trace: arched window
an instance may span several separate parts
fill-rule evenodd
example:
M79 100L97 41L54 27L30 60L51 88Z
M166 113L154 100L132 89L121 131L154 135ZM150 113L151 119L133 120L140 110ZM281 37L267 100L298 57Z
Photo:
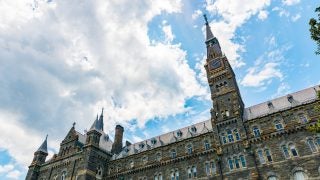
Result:
M308 122L308 120L304 114L299 114L299 118L301 123L303 123L303 124Z
M242 167L246 167L246 161L244 156L242 155L238 156L240 157L240 159Z
M210 164L211 163L207 162L205 164L205 170L207 175L208 175L212 174L210 172Z
M281 146L284 156L286 157L284 158L289 158L290 156L288 149L286 145L282 145L282 148Z
M189 155L192 154L192 146L193 145L189 144L187 146L187 152Z
M205 140L204 143L205 150L209 150L210 149L210 145L208 140Z
M163 180L162 175L160 172L158 175L158 180Z
M212 162L214 161L210 162L210 172L211 174L215 174L216 172L216 167L214 162Z
M229 168L231 170L235 169L234 168L233 161L230 157L228 160Z
M148 157L146 156L145 155L142 159L143 164L147 164L148 160Z
M154 180L159 180L158 177L158 175L155 175L154 178Z
M221 134L221 139L224 145L225 143L226 145L227 141L226 137L224 133Z
M66 171L63 171L61 175L61 180L66 180Z
M272 157L269 149L265 149L265 154L267 158L268 161L271 162L272 162Z
M96 179L102 179L102 175L103 171L102 172L102 167L99 165L96 170Z
M298 154L294 145L295 144L290 143L289 146L291 153L294 157L298 156Z
M159 161L162 159L161 153L159 151L156 155L156 160Z
M265 159L263 153L263 151L262 150L258 150L257 152L259 159L259 160L261 164L265 164Z
M192 169L193 177L197 177L197 170L195 166L193 166Z
M229 111L227 110L226 109L225 114L228 118L230 115Z
M132 159L129 164L130 164L130 168L133 168L134 166L134 161Z
M235 166L237 169L240 168L240 164L239 159L238 157L234 157L234 160Z
M312 152L317 152L317 149L315 144L314 143L313 139L311 138L310 137L307 141L308 144Z
M255 137L259 137L260 135L260 129L256 126L253 127L253 132Z
M273 176L269 176L267 180L278 180L278 178L276 176L272 175Z
M276 130L282 130L283 128L283 127L282 123L278 120L277 120L274 122Z
M177 150L173 149L171 151L171 158L176 158L176 154L177 156L176 152L176 151Z
M171 180L175 180L175 172L171 172L171 176L170 174L171 177Z
M179 180L179 171L177 169L175 172L175 179L178 180Z
M240 135L237 129L234 129L234 134L236 138L237 141L241 140L240 139Z
M234 142L234 140L233 135L231 130L227 130L227 134L229 142Z
M190 179L192 178L192 172L191 167L188 167L187 172L189 180Z
M296 171L294 174L294 180L305 180L306 178L306 176L304 172L302 171Z

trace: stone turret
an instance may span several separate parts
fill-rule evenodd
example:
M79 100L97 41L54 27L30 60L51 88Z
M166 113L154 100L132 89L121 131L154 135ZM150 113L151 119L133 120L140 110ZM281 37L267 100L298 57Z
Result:
M40 166L45 162L47 155L48 157L47 144L47 139L48 135L47 135L44 141L38 149L34 154L34 157L32 162L29 168L27 175L26 180L36 180L38 178Z
M117 154L121 152L123 145L122 146L123 136L124 129L121 125L117 125L115 129L115 133L114 144L113 142L111 153Z

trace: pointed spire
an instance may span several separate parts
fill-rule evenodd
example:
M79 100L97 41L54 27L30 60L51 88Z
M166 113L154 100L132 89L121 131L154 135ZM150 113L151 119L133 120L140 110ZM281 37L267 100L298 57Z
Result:
M206 14L202 15L204 16L206 28L206 41L210 40L210 39L214 38L214 37L209 24L207 18Z
M102 111L98 122L99 124L99 128L103 131L104 124L103 121L103 116L104 108L102 108Z
M47 141L48 135L46 135L46 137L44 141L41 145L36 152L41 152L48 153L47 150Z

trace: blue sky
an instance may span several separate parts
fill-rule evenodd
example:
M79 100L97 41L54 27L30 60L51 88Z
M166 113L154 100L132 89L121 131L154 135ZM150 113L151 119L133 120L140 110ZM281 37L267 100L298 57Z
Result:
M320 59L314 52L316 48L315 43L310 39L308 23L309 19L316 16L314 9L320 5L316 0L243 0L239 1L225 0L182 1L164 0L124 0L98 1L29 0L25 1L5 0L0 3L0 165L0 179L24 179L27 168L32 159L33 153L40 145L46 134L49 134L49 156L58 151L59 144L75 121L77 131L82 132L89 127L103 106L105 110L105 131L113 137L115 124L122 124L125 128L125 140L136 142L179 128L208 119L211 104L209 91L203 66L205 57L204 32L204 21L202 15L207 14L213 33L219 40L223 50L234 68L242 96L246 107L315 85L320 83L319 75Z

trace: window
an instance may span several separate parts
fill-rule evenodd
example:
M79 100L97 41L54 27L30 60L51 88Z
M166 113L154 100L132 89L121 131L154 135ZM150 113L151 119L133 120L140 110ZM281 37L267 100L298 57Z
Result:
M216 172L216 167L214 162L212 162L214 161L210 162L210 170L211 174L215 174Z
M253 132L255 137L259 137L260 135L260 131L258 127L254 126L253 128Z
M155 175L154 176L154 180L162 180L162 174L160 173Z
M237 129L234 130L234 134L235 136L237 141L241 140L240 139L240 135Z
M190 143L187 147L187 152L189 155L192 154L192 145Z
M304 114L299 114L299 118L301 123L307 123L308 121L308 120Z
M191 129L192 132L195 133L197 132L197 128L194 126L192 126Z
M190 166L187 170L188 178L191 179L192 178L192 174Z
M278 180L278 178L276 176L272 175L273 176L269 176L267 180Z
M210 164L211 163L207 162L205 164L205 170L207 175L208 175L212 174L210 172Z
M258 154L259 160L261 164L265 164L265 160L263 155L263 151L262 150L258 150L257 152Z
M227 142L226 137L224 133L223 134L222 132L221 137L223 144L226 144Z
M233 160L230 158L228 159L229 169L232 170L234 169L233 163Z
M177 133L178 138L179 137L182 137L182 132L179 130Z
M234 157L234 160L235 166L237 169L240 168L239 158L238 157Z
M283 127L280 121L278 120L274 122L276 129L277 130L282 130L283 128Z
M102 167L100 165L97 167L96 174L96 179L102 179Z
M154 180L158 180L158 175L155 175L154 178Z
M316 140L317 145L320 149L320 137L317 137Z
M246 167L246 161L244 156L242 155L240 155L240 159L242 167Z
M304 172L302 171L298 171L294 173L294 180L305 180L306 178L306 176Z
M159 151L156 155L156 160L159 161L162 159L161 153Z
M227 110L226 109L225 114L228 118L230 115L229 111Z
M290 156L288 149L286 146L287 145L284 145L280 148L282 148L283 153L285 157L285 158L289 158Z
M130 164L130 168L133 168L134 166L134 161L132 159L129 164Z
M298 156L298 154L294 145L292 144L293 143L289 144L289 147L291 152L294 157Z
M265 152L268 162L272 162L272 159L271 154L269 149L265 149Z
M144 148L144 144L142 142L140 145L139 143L139 148L142 149Z
M147 164L148 160L148 157L146 156L145 155L142 159L143 164Z
M205 150L209 150L210 149L210 145L207 139L206 141L205 139L204 144Z
M317 151L316 144L315 146L314 142L312 138L309 138L307 141L308 144L310 149L311 149L312 152L316 152Z
M151 144L154 145L158 142L157 141L154 137L152 140L151 138Z
M177 156L176 152L176 151L177 150L173 149L171 151L171 158L176 158L176 154Z
M195 166L193 166L192 169L193 177L197 177L197 170Z
M66 171L63 171L61 176L61 180L66 180Z
M235 141L234 140L233 135L231 130L227 130L228 141L231 142Z

